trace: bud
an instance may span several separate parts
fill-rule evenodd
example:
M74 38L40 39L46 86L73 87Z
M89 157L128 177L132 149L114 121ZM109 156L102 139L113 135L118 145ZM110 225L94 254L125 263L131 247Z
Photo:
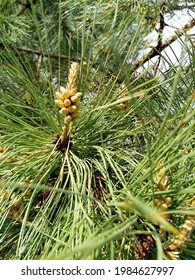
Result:
M172 201L171 197L166 197L165 201L166 205L170 206L172 202Z
M71 97L71 101L74 103L78 101L79 99L79 97L75 95Z
M68 89L61 86L60 87L60 91L64 99L69 98L70 94Z
M168 208L167 204L164 203L160 205L159 209L162 211L166 211Z
M74 96L76 93L76 89L73 89L69 90L69 92L70 96Z
M63 97L64 99L68 99L70 96L70 95L69 91L67 91L63 93Z
M63 95L59 92L54 93L56 94L57 99L62 100L63 100Z
M75 112L77 108L75 105L73 105L67 108L67 110L71 113Z
M59 100L55 100L55 103L59 108L63 108L64 106L64 105L63 101Z
M126 109L126 105L124 103L120 103L118 106L120 109L125 110Z
M71 101L69 99L65 99L64 101L64 105L67 107L69 107L71 105Z
M60 111L60 112L63 116L67 116L68 114L68 110L66 108L62 108Z
M75 96L79 97L79 99L82 95L82 92L78 92L74 94L76 95Z

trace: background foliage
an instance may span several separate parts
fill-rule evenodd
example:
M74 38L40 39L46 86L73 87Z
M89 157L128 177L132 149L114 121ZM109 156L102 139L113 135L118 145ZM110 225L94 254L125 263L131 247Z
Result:
M0 5L0 178L0 259L172 259L176 256L180 259L195 259L194 246L194 227L194 194L195 190L194 169L194 141L195 115L194 108L195 90L195 69L194 34L186 32L194 25L194 19L189 17L190 26L177 33L175 39L180 41L183 51L175 66L163 51L163 39L162 35L165 25L165 18L184 8L190 13L195 7L191 1L104 1L70 0L66 1L22 0L1 0ZM71 127L69 140L66 146L59 146L59 139L63 120L54 101L57 87L66 85L70 66L73 61L79 62L78 90L83 93L81 118ZM158 38L150 56L143 57L144 52L152 42L147 36L157 28ZM157 64L144 65L153 56L169 64L165 70Z

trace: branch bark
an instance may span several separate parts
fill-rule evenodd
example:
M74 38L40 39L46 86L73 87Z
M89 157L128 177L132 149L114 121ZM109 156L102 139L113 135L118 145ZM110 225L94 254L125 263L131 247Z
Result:
M144 63L148 61L152 58L160 54L165 48L169 46L180 37L185 34L184 32L194 27L195 25L195 18L194 18L190 21L191 22L187 24L182 28L177 30L175 35L172 36L167 39L163 42L157 44L157 46L153 48L150 52L140 59L138 60L131 66L134 71L144 64Z
M35 54L40 55L43 57L48 57L52 58L59 59L59 58L65 60L69 60L70 58L70 57L65 55L51 54L47 52L43 52L39 50L36 50L28 48L17 47L16 49L19 51L27 53ZM70 60L79 61L78 57L77 59L75 59L77 58L73 58Z

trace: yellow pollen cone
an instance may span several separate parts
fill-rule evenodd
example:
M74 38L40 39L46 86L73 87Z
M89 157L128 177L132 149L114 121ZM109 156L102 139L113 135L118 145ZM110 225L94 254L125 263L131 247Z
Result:
M66 109L71 113L76 111L77 107L74 105L71 106Z
M64 105L67 107L68 107L72 104L71 103L70 99L65 99L64 101Z
M59 108L63 108L64 106L64 105L63 101L59 100L55 100L55 103Z
M62 108L60 111L60 112L63 116L67 116L68 114L68 110L66 108Z

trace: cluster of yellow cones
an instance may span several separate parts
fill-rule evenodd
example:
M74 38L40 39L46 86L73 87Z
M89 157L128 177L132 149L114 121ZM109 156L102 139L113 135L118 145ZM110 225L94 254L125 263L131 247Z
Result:
M79 68L79 67L78 63L74 62L71 65L69 74L68 78L68 82L66 88L61 86L59 90L59 91L56 92L56 96L55 103L60 109L60 112L64 118L64 125L62 128L61 142L63 143L67 137L68 134L69 124L77 119L80 115L80 109L81 103L80 99L82 95L82 93L81 92L77 92L77 76Z

